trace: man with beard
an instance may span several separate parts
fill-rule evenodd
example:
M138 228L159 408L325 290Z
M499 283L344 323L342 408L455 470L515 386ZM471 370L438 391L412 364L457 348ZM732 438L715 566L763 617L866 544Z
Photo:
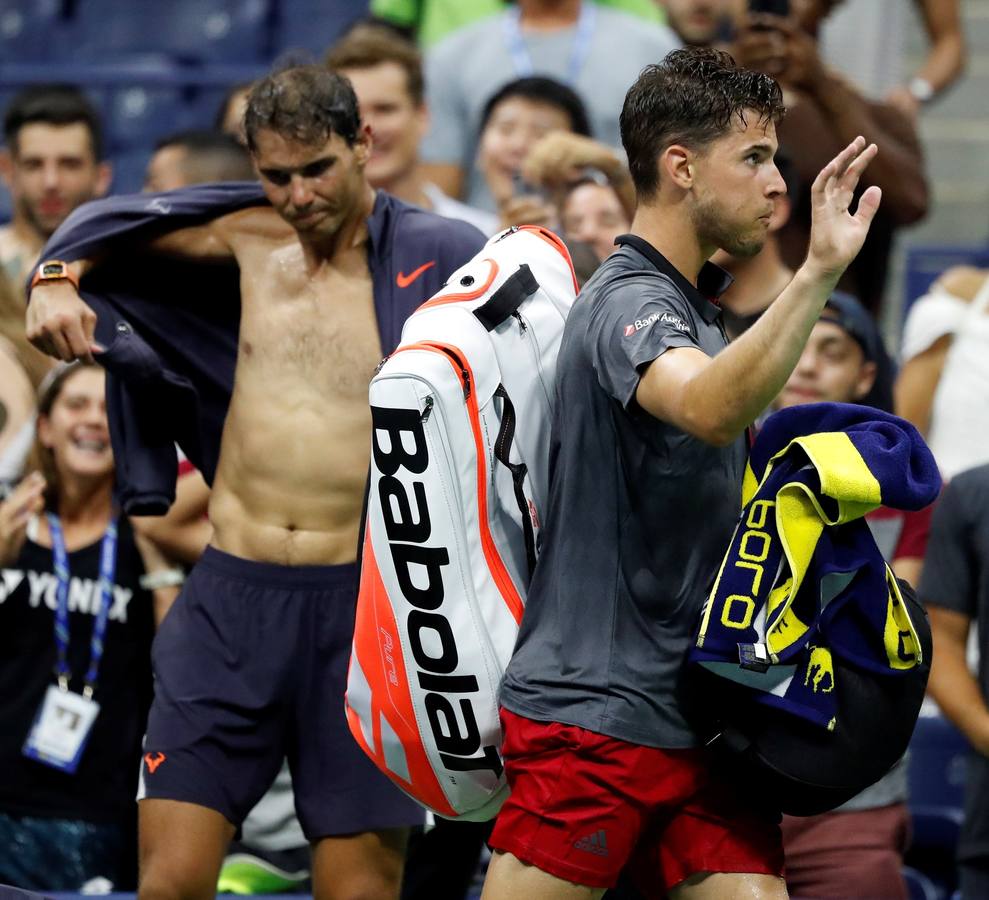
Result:
M667 24L673 29L686 46L709 46L728 39L732 32L735 18L740 9L740 4L735 0L657 0L658 6L665 12Z
M348 81L318 65L280 70L254 84L245 115L245 136L267 203L254 200L236 210L189 226L182 192L160 194L140 206L162 211L147 250L203 263L237 262L241 297L237 362L209 506L214 535L160 631L154 647L155 699L148 722L139 813L141 900L213 896L224 851L249 810L266 791L287 756L292 773L298 817L313 850L313 892L326 900L397 898L408 826L422 822L422 813L363 754L346 727L343 699L357 597L356 554L371 441L367 386L382 352L393 349L395 328L483 245L483 236L469 225L411 207L369 186L365 170L372 148L370 130L360 125L356 98ZM40 348L63 359L96 355L97 316L77 292L134 250L134 238L114 254L105 247L41 263L28 310L28 335ZM49 254L66 245L70 222L49 246ZM188 343L174 324L171 343ZM90 209L90 226L100 210L122 198ZM188 288L207 307L212 296Z
M6 153L0 157L3 178L12 195L14 210L13 222L0 229L0 266L12 284L20 287L28 276L45 242L76 207L106 193L111 179L111 167L104 161L101 123L93 106L77 88L65 85L37 85L25 89L12 100L5 113L4 126Z
M877 187L864 192L854 215L848 210L860 175L877 150L858 137L822 170L813 186L814 224L806 260L779 297L748 331L728 346L714 300L731 279L707 261L718 247L734 255L754 255L764 245L776 197L786 189L775 163L776 125L784 113L780 88L771 77L737 68L726 53L706 48L678 50L644 70L625 98L620 127L639 204L630 231L587 283L566 324L558 361L549 502L542 551L528 594L525 617L501 690L505 772L512 791L496 822L483 900L521 897L560 900L599 897L625 872L648 898L786 897L778 811L745 801L725 771L716 771L691 725L683 697L682 670L709 585L737 523L748 428L785 383L839 276L860 248L881 200Z

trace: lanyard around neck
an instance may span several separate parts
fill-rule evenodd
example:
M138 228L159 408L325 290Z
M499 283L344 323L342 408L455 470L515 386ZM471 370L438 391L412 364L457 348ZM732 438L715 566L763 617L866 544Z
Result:
M572 87L588 57L593 38L596 15L595 3L586 0L582 3L564 81ZM521 12L517 6L507 12L503 21L506 42L517 78L532 76L535 71L533 61L525 42L520 24Z
M83 695L88 698L93 694L104 649L104 643L113 596L113 586L116 566L117 522L115 517L109 524L101 542L98 590L99 606L94 623L90 645L90 663L85 675ZM68 648L70 639L68 597L70 582L69 560L63 532L57 516L49 512L46 516L50 528L56 583L55 638L57 657L55 674L62 689L67 691L71 672L68 662Z

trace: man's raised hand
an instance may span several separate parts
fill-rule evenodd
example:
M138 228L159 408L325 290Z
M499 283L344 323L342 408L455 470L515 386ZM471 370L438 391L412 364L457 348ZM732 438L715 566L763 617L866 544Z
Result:
M862 173L877 152L876 144L867 144L860 135L820 171L811 188L812 212L812 223L807 261L823 277L837 279L860 251L881 200L881 189L872 185L860 196L855 213L850 212L854 193Z

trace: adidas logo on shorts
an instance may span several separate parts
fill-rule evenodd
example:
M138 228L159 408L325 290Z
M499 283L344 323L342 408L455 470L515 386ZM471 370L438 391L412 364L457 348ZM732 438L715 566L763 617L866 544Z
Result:
M584 837L574 842L573 846L577 849L603 856L608 856L605 831L599 830L594 833Z

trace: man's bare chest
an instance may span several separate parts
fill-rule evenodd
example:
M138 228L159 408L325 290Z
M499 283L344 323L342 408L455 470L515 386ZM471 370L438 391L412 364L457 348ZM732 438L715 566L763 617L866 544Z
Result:
M258 376L282 383L285 379L302 378L306 385L366 398L367 386L374 368L382 356L374 306L370 274L365 272L331 272L309 280L296 277L278 278L278 272L259 272L242 282L242 307L238 377Z

